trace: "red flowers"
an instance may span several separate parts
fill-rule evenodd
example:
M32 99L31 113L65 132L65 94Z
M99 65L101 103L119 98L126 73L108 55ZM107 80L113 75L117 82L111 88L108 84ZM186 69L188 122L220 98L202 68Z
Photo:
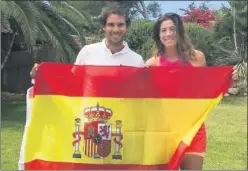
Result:
M190 9L179 9L183 11L184 11L184 16L182 18L183 22L186 23L188 22L197 23L202 26L206 28L211 28L213 26L214 22L219 20L216 16L215 11L209 10L209 9L205 11L199 8L194 8Z

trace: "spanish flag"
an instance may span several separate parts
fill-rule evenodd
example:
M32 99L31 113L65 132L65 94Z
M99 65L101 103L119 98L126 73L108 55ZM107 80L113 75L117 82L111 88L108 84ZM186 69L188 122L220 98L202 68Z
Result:
M141 68L120 66L79 66L67 64L60 64L42 63L39 69L33 91L32 108L28 126L26 130L24 142L24 170L42 170L46 169L67 170L96 170L100 169L109 170L151 170L178 169L185 150L189 145L206 118L222 98L229 87L231 80L232 67L218 67L200 68L174 67L170 68L162 67Z

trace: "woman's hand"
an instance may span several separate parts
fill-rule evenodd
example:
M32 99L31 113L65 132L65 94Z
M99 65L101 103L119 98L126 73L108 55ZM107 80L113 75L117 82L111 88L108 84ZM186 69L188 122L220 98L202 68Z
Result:
M232 74L232 78L235 82L238 78L238 73L236 65L235 67L234 65Z

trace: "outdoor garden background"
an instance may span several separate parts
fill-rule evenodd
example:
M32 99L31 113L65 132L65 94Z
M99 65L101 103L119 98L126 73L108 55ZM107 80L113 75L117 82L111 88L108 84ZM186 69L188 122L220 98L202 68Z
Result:
M47 62L73 63L79 51L84 45L100 41L105 36L98 21L101 8L109 2L105 1L7 1L1 1L1 85L2 89L1 104L1 169L6 170L14 170L18 169L18 162L21 143L25 122L26 108L25 95L26 91L31 85L31 79L29 73L34 63ZM243 170L247 169L247 1L228 1L228 5L216 10L211 9L206 1L197 7L193 2L181 10L185 13L182 17L185 24L186 32L196 49L203 51L206 57L208 67L209 66L237 65L238 69L239 79L229 91L221 102L208 118L206 122L207 128L207 138L208 136L206 158L204 161L204 170L218 170L223 169ZM166 3L166 1L156 1L150 2L146 1L120 1L119 3L128 10L132 18L132 22L125 39L128 43L130 48L143 56L144 60L148 59L151 55L154 44L152 37L152 28L154 21L161 13L161 3Z

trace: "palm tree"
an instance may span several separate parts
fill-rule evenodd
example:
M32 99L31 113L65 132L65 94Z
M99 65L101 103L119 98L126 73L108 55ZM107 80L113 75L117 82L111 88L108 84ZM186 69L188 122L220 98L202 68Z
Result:
M83 27L89 29L92 25L91 21L85 17L86 14L80 13L75 7L71 5L66 2L61 2L51 3L43 1L15 1L1 1L2 8L1 13L2 20L1 21L1 27L3 31L12 31L12 38L7 52L1 66L2 70L8 60L15 37L18 33L22 36L25 42L27 48L30 53L34 54L35 45L37 40L45 41L51 43L54 48L56 53L57 61L70 63L74 61L77 53L81 47L75 40L75 35L80 41L82 47L85 43L84 34L80 29L80 23L75 23L73 16L80 16L83 24ZM70 11L65 13L63 10ZM57 10L58 7L61 10Z

